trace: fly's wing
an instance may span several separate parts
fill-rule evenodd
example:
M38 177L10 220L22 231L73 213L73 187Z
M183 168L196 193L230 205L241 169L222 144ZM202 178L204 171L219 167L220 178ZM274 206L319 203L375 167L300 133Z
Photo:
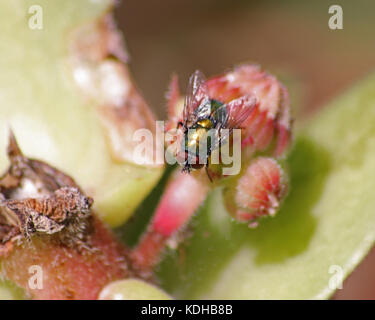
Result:
M216 108L214 106L214 110L213 112L208 114L211 118L215 120L216 124L214 128L210 129L208 134L210 138L209 143L209 147L210 151L213 151L218 148L222 144L224 144L230 134L231 133L222 132L222 129L226 128L226 124L228 119L227 105L223 104L222 105ZM202 143L200 140L200 144ZM210 105L211 107L211 102Z
M201 71L197 70L193 74L190 78L184 105L183 115L184 123L191 122L195 120L199 114L198 113L202 110L197 110L200 106L203 100L209 101L208 90L206 85L206 81L205 77Z
M205 119L209 117L212 113L211 114L212 107L211 103L211 99L207 97L205 97L200 103L197 109L195 109L195 113L196 119Z
M254 108L257 104L257 98L253 95L246 95L231 101L227 105L227 118L226 122L224 126L225 128L234 129L240 128L242 124L250 115Z
M227 142L229 137L234 129L238 129L241 125L250 115L254 108L257 104L257 98L253 95L246 95L231 101L227 104L220 107L211 114L217 120L216 133L215 139L213 140L212 147L212 151ZM228 130L221 130L226 129Z

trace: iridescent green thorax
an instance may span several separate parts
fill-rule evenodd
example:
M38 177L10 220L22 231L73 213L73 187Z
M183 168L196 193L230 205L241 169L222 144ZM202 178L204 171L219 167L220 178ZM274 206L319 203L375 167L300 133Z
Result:
M226 108L219 108L225 105L218 100L211 99L200 106L196 111L198 120L187 129L197 129L204 128L208 130L216 127L216 125L224 119L226 114ZM206 111L207 109L211 110L208 115ZM210 108L207 108L208 103L210 104ZM201 112L201 110L206 110L204 111Z
M217 100L211 99L211 113L212 113L224 105L223 103Z

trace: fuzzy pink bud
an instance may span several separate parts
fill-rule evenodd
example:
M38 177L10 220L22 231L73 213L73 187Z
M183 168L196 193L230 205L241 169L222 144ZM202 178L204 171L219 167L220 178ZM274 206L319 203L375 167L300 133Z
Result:
M281 201L286 194L287 186L282 168L279 165L276 160L271 158L259 157L252 162L246 170L242 177L238 180L235 188L229 188L224 192L224 196L226 207L236 220L243 222L251 222L262 216L275 215L280 205Z

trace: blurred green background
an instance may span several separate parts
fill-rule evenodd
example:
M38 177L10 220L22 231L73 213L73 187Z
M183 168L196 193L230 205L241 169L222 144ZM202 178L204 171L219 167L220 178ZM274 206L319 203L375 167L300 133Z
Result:
M261 1L243 0L230 1L220 0L124 0L117 5L116 13L118 24L125 34L128 48L131 58L131 68L140 89L160 119L165 117L165 94L171 74L175 72L179 75L182 91L185 87L189 76L196 68L208 75L220 73L234 65L244 62L255 62L279 75L291 90L294 115L297 121L301 121L330 99L348 87L358 79L375 70L375 0L337 0L329 1L265 0ZM365 260L346 281L342 290L338 291L334 298L345 299L375 299L375 250ZM343 30L330 30L328 26L329 15L328 8L334 4L341 5L343 9Z

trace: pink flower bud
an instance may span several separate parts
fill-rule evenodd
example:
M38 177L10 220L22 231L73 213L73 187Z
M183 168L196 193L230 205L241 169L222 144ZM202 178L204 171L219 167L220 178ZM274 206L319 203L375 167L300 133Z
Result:
M276 139L275 147L271 151L275 156L279 156L284 153L291 139L291 119L289 111L289 99L287 90L274 76L264 71L257 65L241 65L232 71L222 75L208 79L207 84L211 97L225 103L245 95L254 94L258 101L258 105L243 124L243 148L248 147L252 149L252 154L256 151L262 151L271 145L272 140Z
M252 222L258 218L264 216L272 216L276 214L282 200L286 193L287 187L285 180L283 171L277 162L271 158L259 157L252 162L246 170L243 176L237 182L236 188L230 187L224 191L224 197L226 206L228 210L235 219L242 222Z

